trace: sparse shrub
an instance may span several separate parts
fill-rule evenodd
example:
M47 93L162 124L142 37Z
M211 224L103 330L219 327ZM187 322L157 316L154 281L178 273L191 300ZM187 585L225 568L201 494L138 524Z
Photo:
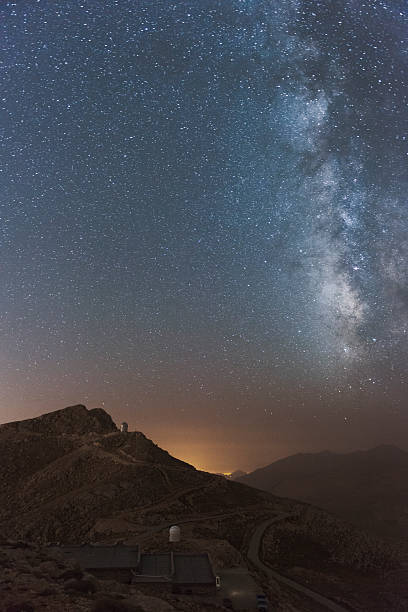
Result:
M51 587L45 587L37 593L41 596L51 596L56 594L57 592L55 588Z
M59 578L64 580L75 579L80 579L83 575L83 571L78 567L74 568L68 569L62 573L59 577Z
M124 602L108 598L104 598L99 600L94 603L89 612L145 612L143 608Z
M79 593L95 593L96 589L95 585L91 580L81 579L71 579L65 583L64 587L66 591L75 591Z
M17 604L13 604L7 607L5 611L6 612L35 612L35 610L33 606L28 602L22 602L24 603Z

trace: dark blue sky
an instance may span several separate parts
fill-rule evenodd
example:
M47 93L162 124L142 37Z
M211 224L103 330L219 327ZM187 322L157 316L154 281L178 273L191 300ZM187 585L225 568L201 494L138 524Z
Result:
M29 417L74 403L105 407L117 422L124 418L175 454L202 467L218 470L249 469L298 450L350 449L387 441L403 445L407 435L408 281L408 128L407 85L408 14L406 1L162 0L21 0L1 3L0 108L1 147L0 204L0 420L4 421Z

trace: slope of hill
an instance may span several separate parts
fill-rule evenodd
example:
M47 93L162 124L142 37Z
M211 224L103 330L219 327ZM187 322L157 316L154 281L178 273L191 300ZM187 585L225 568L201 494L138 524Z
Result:
M121 433L104 410L88 410L83 406L75 406L33 419L0 426L0 532L7 533L7 537L38 544L95 542L113 543L119 540L138 543L147 550L166 550L168 546L168 526L175 523L182 525L184 541L179 544L189 550L210 552L217 570L238 564L244 569L249 542L257 524L266 519L277 519L282 549L279 566L287 555L288 562L282 566L289 573L294 562L297 567L307 566L304 553L305 541L312 551L317 549L323 554L315 556L314 573L318 572L323 590L330 584L332 598L342 599L345 572L352 572L356 585L353 596L354 610L367 610L376 596L379 573L397 566L395 551L332 517L338 532L347 535L340 541L331 540L310 521L310 512L320 512L319 524L329 521L325 513L293 500L284 499L225 478L197 470L192 466L171 456L139 432ZM276 584L262 584L263 577L252 567L253 574L259 586L266 590L276 610L292 610L293 593L281 590ZM263 554L265 560L275 563L277 542L268 536L264 541ZM365 579L370 588L360 596L357 584L362 572L371 572ZM386 599L388 611L399 609L401 595L393 593L395 600ZM189 610L190 603L166 599L178 610ZM299 538L299 551L292 536L294 520ZM329 579L325 580L328 558L332 560ZM303 610L314 610L313 605L305 604ZM290 541L290 555L286 548L286 540Z
M298 454L275 462L238 479L239 482L282 496L298 499L325 509L383 537L404 538L408 543L408 453L393 446L382 446L366 451L359 451L347 454L337 454L326 451L314 454Z
M9 536L40 542L58 541L75 542L97 537L102 524L113 520L118 525L123 515L127 532L133 522L134 531L138 533L138 525L155 525L166 516L175 520L196 513L226 512L237 507L263 505L268 495L241 485L228 484L224 478L198 471L192 466L171 456L139 432L120 433L104 410L88 411L82 406L74 406L30 420L0 426L0 455L2 466L0 473L0 525L6 525Z

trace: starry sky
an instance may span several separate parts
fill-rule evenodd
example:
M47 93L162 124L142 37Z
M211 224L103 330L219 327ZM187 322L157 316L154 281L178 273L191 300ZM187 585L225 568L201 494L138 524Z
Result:
M118 424L124 419L175 455L203 469L216 471L249 470L295 452L365 448L381 443L394 443L407 448L408 332L408 8L406 0L17 0L0 3L0 422L28 418L75 403L104 407Z

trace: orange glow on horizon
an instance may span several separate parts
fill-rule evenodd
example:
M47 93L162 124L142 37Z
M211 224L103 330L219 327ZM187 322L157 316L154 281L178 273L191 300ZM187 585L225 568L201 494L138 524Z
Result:
M185 456L181 456L180 454L176 455L173 456L175 456L180 460L185 462L191 465L196 469L200 471L202 471L210 473L222 474L225 476L230 476L232 472L230 471L227 472L222 470L217 470L213 468L205 467L199 464L199 462L195 462L194 460L189 458Z
M227 475L231 475L231 472L224 469L216 469L218 465L210 464L205 465L203 460L209 452L210 444L208 447L201 442L202 447L191 450L191 445L187 448L180 444L170 444L165 441L161 442L160 439L158 442L160 446L169 452L174 457L191 465L200 471L211 473L215 473ZM194 446L199 446L198 444ZM220 457L221 461L222 457Z

